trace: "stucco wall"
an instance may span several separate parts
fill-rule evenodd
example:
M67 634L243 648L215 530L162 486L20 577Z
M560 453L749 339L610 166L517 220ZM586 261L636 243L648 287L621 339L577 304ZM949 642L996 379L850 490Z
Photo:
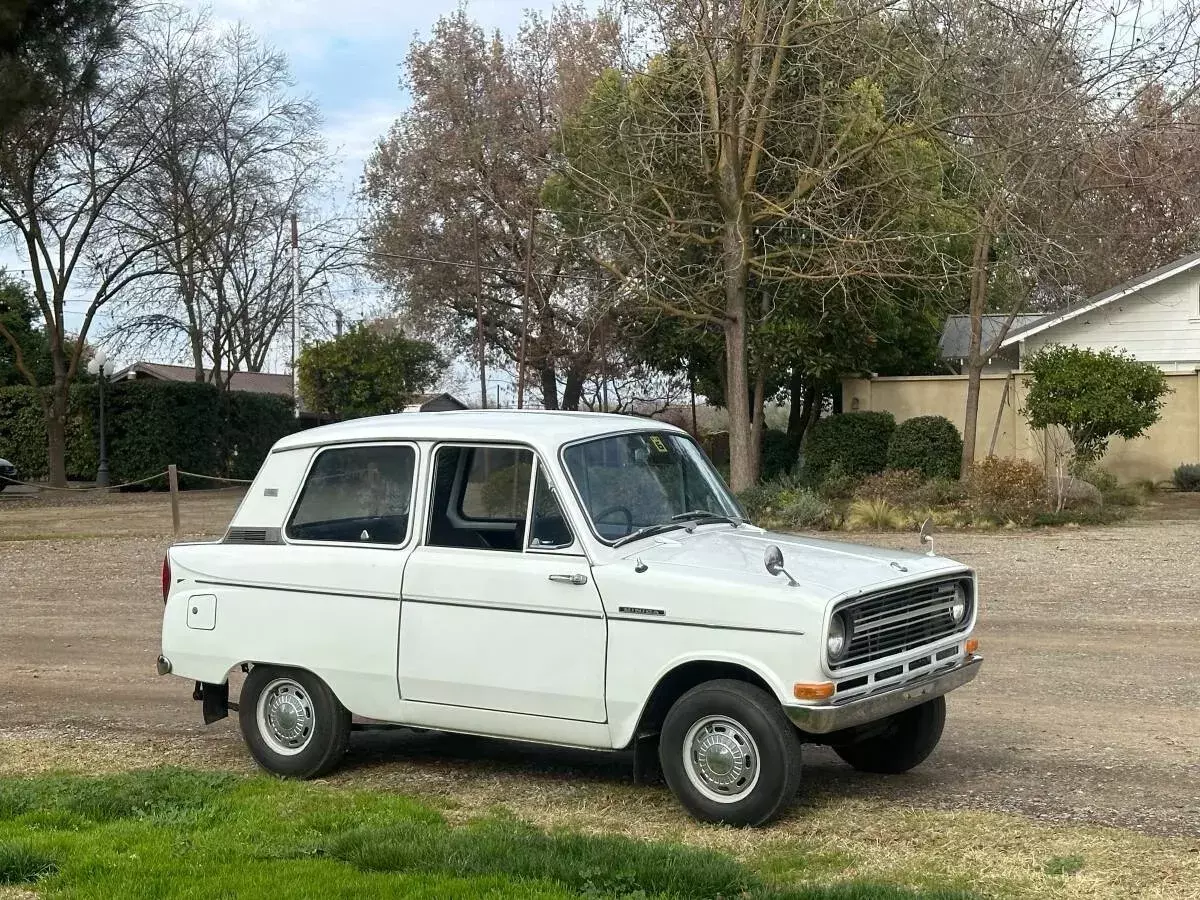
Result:
M1167 397L1160 421L1143 437L1133 441L1115 439L1101 465L1122 480L1167 480L1179 463L1200 461L1200 373L1167 374L1171 394ZM889 411L900 421L920 415L940 415L952 420L961 431L963 427L967 376L923 376L843 380L843 408L847 411ZM1019 411L1024 403L1029 376L1017 374L1010 376L985 376L981 382L980 408L976 433L976 459L987 457L995 433L994 455L1021 458L1041 462L1045 459L1043 435L1033 431Z

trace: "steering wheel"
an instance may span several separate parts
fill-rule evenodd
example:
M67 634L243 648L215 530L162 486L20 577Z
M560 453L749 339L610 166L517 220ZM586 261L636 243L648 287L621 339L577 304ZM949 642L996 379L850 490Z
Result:
M597 513L593 514L593 521L598 524L609 515L613 513L620 513L625 520L625 534L633 533L634 528L633 515L631 511L628 507L620 505L613 505Z

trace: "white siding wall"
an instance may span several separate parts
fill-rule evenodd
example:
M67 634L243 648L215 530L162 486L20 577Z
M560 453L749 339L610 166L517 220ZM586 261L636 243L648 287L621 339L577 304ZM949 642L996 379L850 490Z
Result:
M1023 343L1023 357L1027 358L1047 344L1056 343L1094 349L1121 349L1143 361L1157 363L1167 371L1191 371L1200 365L1200 271L1192 269L1029 337Z

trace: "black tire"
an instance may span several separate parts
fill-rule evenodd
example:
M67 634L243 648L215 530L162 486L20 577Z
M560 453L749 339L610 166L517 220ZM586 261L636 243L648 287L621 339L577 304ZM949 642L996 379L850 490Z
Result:
M882 730L860 741L834 747L836 753L858 771L881 774L898 774L906 772L923 762L936 747L943 733L946 713L945 697L938 697L918 706L892 716Z
M801 743L798 732L785 715L778 700L759 687L738 680L723 679L706 682L688 691L672 706L665 718L659 739L659 757L664 779L687 812L699 820L742 826L761 826L786 811L797 793L801 778ZM706 734L715 748L711 763L706 752L697 751L697 741L704 742ZM735 779L730 785L719 787L702 773L711 772L715 777ZM732 768L727 772L711 771L724 766L727 757ZM742 755L723 752L728 749L741 750Z
M318 777L329 772L339 764L348 747L351 722L351 715L321 679L304 670L256 664L246 678L239 696L239 721L244 740L257 763L267 771L282 776L304 779ZM272 695L278 698L283 709L276 708L274 719L270 715ZM285 732L293 746L286 746ZM274 732L272 723L281 729ZM306 717L310 724L305 728Z

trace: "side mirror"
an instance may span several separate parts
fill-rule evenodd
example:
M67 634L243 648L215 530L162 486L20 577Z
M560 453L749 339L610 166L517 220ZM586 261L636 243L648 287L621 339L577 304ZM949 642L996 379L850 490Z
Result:
M930 518L926 518L921 525L919 531L919 537L920 543L923 547L927 547L926 555L931 556L935 555L933 543L932 521Z
M787 571L784 567L784 559L781 549L776 545L770 545L766 550L764 556L764 566L767 572L773 576L777 576L781 573L787 577L789 586L797 586L797 583Z

